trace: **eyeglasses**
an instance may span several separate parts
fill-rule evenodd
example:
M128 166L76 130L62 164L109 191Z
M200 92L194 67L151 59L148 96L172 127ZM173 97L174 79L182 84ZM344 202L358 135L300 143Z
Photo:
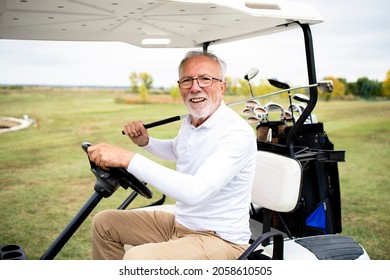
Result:
M221 82L224 80L217 78L216 78L209 76L202 76L195 78L191 78L189 77L183 78L178 81L178 84L181 89L189 89L192 87L194 79L195 80L198 82L199 87L203 88L208 87L213 85L214 80L217 81Z

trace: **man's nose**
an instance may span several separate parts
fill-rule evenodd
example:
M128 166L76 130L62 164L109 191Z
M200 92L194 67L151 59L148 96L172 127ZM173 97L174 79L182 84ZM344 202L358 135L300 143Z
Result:
M198 79L193 79L192 84L190 90L193 94L194 93L201 91L202 88L199 85Z

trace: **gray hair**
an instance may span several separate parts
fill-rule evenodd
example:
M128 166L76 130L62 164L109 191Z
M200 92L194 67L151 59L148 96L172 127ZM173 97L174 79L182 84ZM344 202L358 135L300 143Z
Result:
M219 66L220 70L221 78L223 80L225 76L227 66L225 62L217 56L216 55L206 51L198 51L194 50L196 51L190 51L186 53L185 57L184 57L179 65L178 70L180 76L184 63L191 59L195 57L203 56L207 57L213 61L217 62Z

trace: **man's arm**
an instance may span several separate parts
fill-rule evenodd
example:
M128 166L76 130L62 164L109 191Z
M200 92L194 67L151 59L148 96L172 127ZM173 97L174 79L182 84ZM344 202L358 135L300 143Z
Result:
M256 150L256 144L254 136L244 135L251 138L246 141L229 141L229 139L224 139L213 153L209 155L203 164L194 175L186 174L170 169L152 161L138 154L134 156L127 169L131 173L135 176L160 190L160 191L176 200L187 204L194 205L216 193L238 174L243 167L251 162Z

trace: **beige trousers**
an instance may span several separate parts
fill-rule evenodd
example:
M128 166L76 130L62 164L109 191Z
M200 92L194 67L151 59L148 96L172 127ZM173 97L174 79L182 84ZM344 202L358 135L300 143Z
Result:
M212 231L193 231L175 222L174 214L164 211L120 210L106 210L99 213L93 217L92 226L92 259L114 259L153 260L172 260L227 259L237 259L244 251L248 245L237 245L222 239ZM125 244L133 245L134 247L127 251L123 248Z

